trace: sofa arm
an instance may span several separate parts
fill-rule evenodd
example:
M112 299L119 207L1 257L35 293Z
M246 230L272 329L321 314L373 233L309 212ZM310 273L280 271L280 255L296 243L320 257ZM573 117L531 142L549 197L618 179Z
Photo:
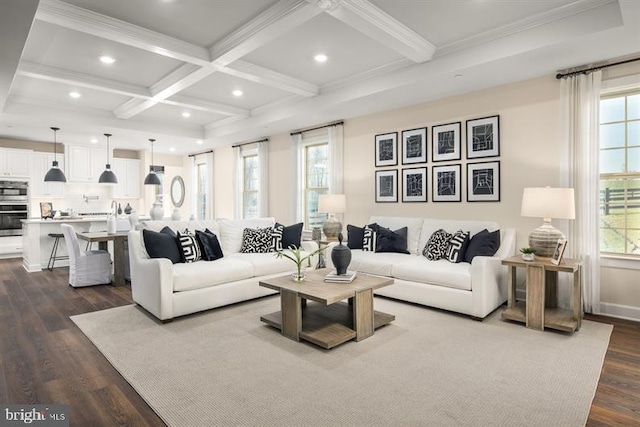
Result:
M137 231L131 231L128 236L129 246L129 257L131 273L131 287L133 300L159 319L166 320L173 318L173 269L171 261L165 258L149 258L143 250L141 239L141 233Z
M505 302L507 289L506 278L507 271L506 267L502 265L502 259L497 257L477 256L473 258L470 271L472 280L472 296L473 306L471 315L480 318L484 318L496 308Z
M316 251L318 249L318 245L316 241L311 240L301 241L301 246L304 251L308 253L312 253ZM318 253L310 258L309 263L308 263L312 268L316 266L318 262Z

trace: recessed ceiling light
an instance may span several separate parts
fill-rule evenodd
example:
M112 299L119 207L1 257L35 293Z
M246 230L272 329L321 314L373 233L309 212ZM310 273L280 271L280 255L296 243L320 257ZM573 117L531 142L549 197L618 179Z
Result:
M81 94L78 92L73 91L69 93L69 96L72 98L76 98L76 99L81 97Z
M328 59L327 55L323 54L318 54L314 56L314 60L317 62L322 63L326 62Z
M96 144L98 142L97 138L93 137L92 137L90 141L92 144Z
M463 77L463 74L456 74L455 73L454 78L459 78Z
M234 96L239 97L243 95L243 91L241 90L234 90L232 93Z
M171 148L169 149L171 152L175 152L177 150L173 147L169 147Z
M200 139L196 141L196 144L201 145L203 144L203 140Z
M187 111L186 111L182 113L182 116L185 118L189 118L191 115L191 113Z
M105 55L104 55L99 58L102 63L107 64L112 64L116 62L116 60L112 57Z

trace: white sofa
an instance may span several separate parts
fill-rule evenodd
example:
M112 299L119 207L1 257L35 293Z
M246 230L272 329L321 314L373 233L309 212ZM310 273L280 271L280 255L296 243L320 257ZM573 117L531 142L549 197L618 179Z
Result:
M471 236L486 228L491 232L500 228L496 222L447 220L427 218L413 218L372 216L367 224L374 223L395 230L408 226L408 249L412 254L388 253L378 253L360 250L352 250L352 259L348 269L378 276L391 277L396 281L393 285L376 290L376 294L423 305L460 313L481 319L485 317L506 301L507 268L501 265L502 259L515 255L515 229L500 229L501 245L493 257L481 256L474 257L471 263L452 263L445 259L431 261L422 255L422 251L433 232L441 228L450 233L460 230L469 231ZM331 249L334 245L330 245L326 254L327 264L331 266Z
M205 221L143 221L142 226L153 231L159 231L166 226L181 232L186 228L191 231L208 229L218 236L225 257L212 261L202 261L172 264L171 260L164 258L150 258L145 250L142 231L130 231L128 235L132 296L134 301L159 319L165 321L175 317L268 295L278 292L257 285L260 280L293 272L295 265L289 260L276 257L275 253L240 253L243 230L247 228L259 228L272 227L275 222L273 218L263 218L248 220L231 220L225 219ZM318 248L315 242L304 241L301 246L309 253ZM312 266L317 260L312 260Z

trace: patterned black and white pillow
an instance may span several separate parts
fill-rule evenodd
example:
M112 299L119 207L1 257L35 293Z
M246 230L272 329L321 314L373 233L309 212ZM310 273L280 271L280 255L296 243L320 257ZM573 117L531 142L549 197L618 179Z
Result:
M450 241L446 253L446 259L453 263L458 263L463 261L465 252L470 240L470 231L465 231L459 230L455 232Z
M276 223L272 230L272 251L279 251L283 250L283 239L284 225Z
M443 229L439 229L432 234L424 248L422 252L423 256L430 260L438 260L446 257L446 252L450 242L452 235Z
M191 263L197 261L201 259L201 250L194 233L189 232L186 228L183 233L177 232L177 236L183 255L184 259L186 263Z
M376 239L377 235L375 229L368 226L364 228L362 251L369 251L374 252L376 247Z
M273 230L272 226L267 228L255 228L257 229L245 228L243 231L243 239L240 253L264 253L273 252L273 238L272 236Z

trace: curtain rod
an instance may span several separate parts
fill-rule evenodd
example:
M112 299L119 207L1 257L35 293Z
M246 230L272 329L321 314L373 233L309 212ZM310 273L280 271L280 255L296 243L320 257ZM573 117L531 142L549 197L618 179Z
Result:
M234 148L257 143L269 142L269 138L264 138L262 139L250 142L241 143L232 145L232 148Z
M581 74L585 74L589 72L597 70L614 66L620 65L637 61L640 61L640 57L632 58L631 59L623 60L611 63L605 63L601 65L597 66L592 66L575 71L569 72L564 73L560 72L556 74L556 79L560 79L571 76Z
M215 151L213 150L207 150L209 151L205 151L193 154L189 154L188 157L194 157L200 155L209 153L213 153Z
M320 126L312 128L305 129L297 131L291 132L290 135L300 134L311 131L321 129L328 127L339 125L343 125L345 123L342 121L337 121L339 122L335 122Z

